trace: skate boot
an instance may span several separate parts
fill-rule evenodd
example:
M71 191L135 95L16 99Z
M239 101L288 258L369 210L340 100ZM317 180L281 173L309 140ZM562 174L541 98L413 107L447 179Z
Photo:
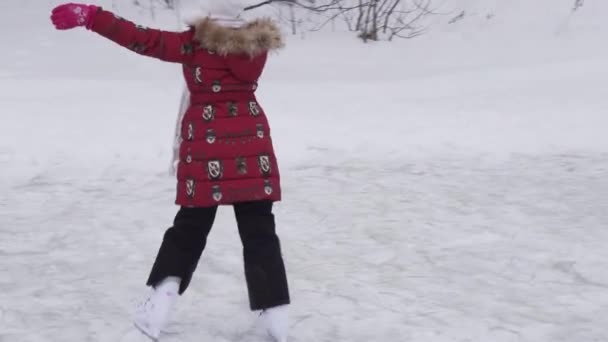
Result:
M136 309L134 320L134 324L141 332L154 341L158 341L161 331L166 325L173 306L177 299L180 283L180 279L176 277L169 277L165 279L152 290L150 294Z
M287 342L287 339L289 324L288 305L282 305L270 308L269 308L262 311L261 315L262 323L265 329L270 336L277 342Z

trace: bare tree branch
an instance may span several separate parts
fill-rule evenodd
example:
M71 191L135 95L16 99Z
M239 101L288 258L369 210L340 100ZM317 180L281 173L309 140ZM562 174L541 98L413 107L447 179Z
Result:
M363 41L385 39L391 40L395 37L405 37L409 38L421 35L427 31L421 27L424 17L437 14L431 6L433 0L310 0L265 0L244 9L251 10L267 5L276 4L289 5L292 9L296 7L313 13L323 19L313 27L311 31L319 31L329 23L334 24L337 18L343 18L349 30L356 30ZM354 17L357 21L353 24Z

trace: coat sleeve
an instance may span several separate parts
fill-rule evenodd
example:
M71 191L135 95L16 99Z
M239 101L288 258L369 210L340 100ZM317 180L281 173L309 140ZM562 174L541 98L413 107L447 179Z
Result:
M177 32L170 32L154 29L142 27L115 15L111 12L99 9L95 17L91 30L112 41L137 53L143 55L156 58L164 61L178 63L185 63L193 56L193 31Z

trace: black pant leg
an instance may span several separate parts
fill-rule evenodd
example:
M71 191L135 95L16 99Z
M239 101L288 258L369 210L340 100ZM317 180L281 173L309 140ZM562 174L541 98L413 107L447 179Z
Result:
M192 208L181 207L174 220L173 226L166 231L148 280L146 285L155 286L164 279L169 276L174 276L182 278L179 292L181 295L186 289L190 282L206 244L207 237L213 225L218 207Z
M286 273L279 240L275 230L275 220L272 211L273 203L268 201L236 203L234 209L240 236L243 246L244 265L251 310L260 310L284 304L289 304L290 300Z

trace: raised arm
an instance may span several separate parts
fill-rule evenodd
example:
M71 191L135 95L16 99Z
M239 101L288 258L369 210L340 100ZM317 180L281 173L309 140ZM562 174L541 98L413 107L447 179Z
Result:
M192 43L193 31L177 32L170 32L142 27L102 9L96 6L69 3L57 7L53 10L51 19L57 29L64 30L82 26L101 35L114 42L139 54L160 59L160 60L177 63L186 63L192 56L193 47Z

